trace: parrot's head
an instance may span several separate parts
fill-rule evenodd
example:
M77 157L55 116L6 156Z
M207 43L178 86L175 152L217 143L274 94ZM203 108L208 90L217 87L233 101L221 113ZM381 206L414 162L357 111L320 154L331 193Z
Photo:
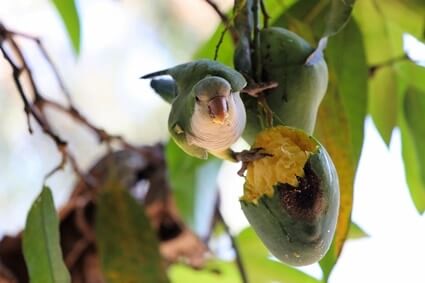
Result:
M233 100L231 86L229 82L221 77L213 76L208 76L201 80L194 86L195 106L195 113L206 118L211 119L212 123L223 125L232 113L231 108L234 105Z

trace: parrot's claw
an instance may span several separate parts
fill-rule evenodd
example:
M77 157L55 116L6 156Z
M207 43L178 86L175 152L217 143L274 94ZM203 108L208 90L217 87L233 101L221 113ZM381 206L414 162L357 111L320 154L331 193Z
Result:
M242 93L245 93L253 97L258 98L263 91L270 89L276 88L278 85L278 83L276 82L268 82L266 83L255 83L241 90Z
M234 153L234 157L236 161L241 161L242 165L241 169L237 172L239 176L244 177L244 174L247 169L248 165L252 162L263 158L266 157L270 157L274 155L264 152L264 148L260 147L257 148L253 148L250 150L244 150L240 152L236 152Z

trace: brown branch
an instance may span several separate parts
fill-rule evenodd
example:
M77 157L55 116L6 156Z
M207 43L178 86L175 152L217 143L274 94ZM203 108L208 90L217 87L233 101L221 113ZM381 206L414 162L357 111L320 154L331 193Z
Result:
M28 129L31 134L33 131L31 125L31 117L33 117L44 133L52 139L61 155L61 162L45 175L45 180L54 174L58 171L63 169L67 162L70 163L75 173L89 186L93 186L93 182L90 180L90 176L84 176L78 165L76 160L67 147L67 142L60 137L51 127L44 111L45 106L49 106L66 114L82 125L87 127L94 132L100 142L106 142L109 146L111 141L118 141L122 146L131 149L135 149L121 137L108 134L105 130L95 126L73 106L70 94L59 74L58 70L51 59L39 38L19 32L8 30L0 21L0 49L5 59L12 68L12 75L19 94L24 105L24 109L27 119ZM47 99L41 95L35 82L34 78L21 49L13 36L20 36L33 41L36 43L43 57L50 67L64 95L66 96L69 106L66 107L56 102ZM21 79L21 75L24 71L27 73L34 98L32 101L25 91ZM13 60L11 55L6 51L4 46L6 43L10 46L11 52L16 57L18 64Z
M391 66L399 62L407 60L411 60L407 54L404 54L398 57L391 58L386 61L373 65L369 66L368 71L368 76L370 77L374 76L375 72L379 69L385 67Z
M73 246L71 251L66 255L65 259L65 263L69 270L72 270L74 266L80 258L90 245L91 243L85 238L80 238Z
M12 68L12 73L14 81L24 105L24 110L28 118L29 123L29 116L31 116L35 119L42 129L44 133L51 137L58 147L59 148L66 146L66 142L63 140L55 133L53 131L47 123L41 113L35 108L31 104L28 99L26 95L23 87L20 81L20 76L23 70L28 72L26 64L20 68L16 65L8 54L5 50L3 46L0 46L0 48L4 57L8 62ZM17 46L13 39L8 39L12 44L13 49L17 48ZM29 125L30 132L32 132L31 126Z
M263 24L264 28L267 28L269 25L269 19L271 18L267 11L264 1L265 0L260 0L260 5L263 16Z
M215 48L214 60L216 60L218 56L219 49L224 39L224 37L227 31L229 31L233 42L236 44L237 43L239 38L238 33L236 29L233 24L234 16L230 19L222 12L220 10L216 3L211 0L205 0L205 2L211 6L218 15L220 18L224 26L224 29L221 34L218 42Z
M231 233L229 227L224 219L222 214L219 208L219 205L217 201L216 212L216 214L218 218L218 219L222 224L226 233L230 238L232 247L234 249L236 257L235 259L237 267L239 271L241 277L242 283L249 283L248 277L246 272L238 246L235 239Z
M224 36L228 30L226 26L220 35L220 37L218 43L216 44L214 56L214 60L217 60L220 47L224 40Z
M48 54L46 50L46 49L41 41L38 37L36 37L22 33L12 31L12 34L20 36L31 40L35 42L37 45L43 57L50 67L58 83L70 106L73 105L72 99L70 94L67 88L66 88L63 80L59 74L59 72L56 66Z
M220 10L217 4L211 0L205 0L215 11L218 15L223 23L226 25L230 24L229 23L229 20L227 16L223 13Z
M86 206L91 200L90 198L84 197L79 197L77 200L76 205L75 216L74 221L75 219L75 224L78 229L86 240L90 242L94 242L95 240L95 234L92 228L87 222L85 214L85 210Z
M261 0L253 0L252 7L251 7L253 15L253 30L254 28L253 35L253 51L252 53L253 57L252 61L254 70L253 69L254 79L257 83L262 81L262 66L261 62L260 45L260 39L259 32L260 34L260 29L258 21L258 2Z

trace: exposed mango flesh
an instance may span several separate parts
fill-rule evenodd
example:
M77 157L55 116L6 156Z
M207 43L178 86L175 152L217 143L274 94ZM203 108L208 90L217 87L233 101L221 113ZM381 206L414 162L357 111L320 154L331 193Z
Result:
M309 136L303 132L287 127L280 126L267 129L258 134L252 148L262 147L265 152L274 155L271 157L267 157L254 161L248 165L246 180L242 200L248 201L256 203L259 198L263 195L273 196L274 188L278 183L283 184L288 184L294 187L298 187L298 177L304 177L304 167L310 156L313 153L318 149L318 144Z

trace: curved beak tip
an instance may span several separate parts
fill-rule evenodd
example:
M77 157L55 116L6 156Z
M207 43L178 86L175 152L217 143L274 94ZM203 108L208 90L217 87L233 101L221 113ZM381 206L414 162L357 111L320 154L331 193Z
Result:
M223 96L216 96L209 101L208 104L209 113L211 117L213 122L219 124L224 124L225 120L229 117L227 99Z

